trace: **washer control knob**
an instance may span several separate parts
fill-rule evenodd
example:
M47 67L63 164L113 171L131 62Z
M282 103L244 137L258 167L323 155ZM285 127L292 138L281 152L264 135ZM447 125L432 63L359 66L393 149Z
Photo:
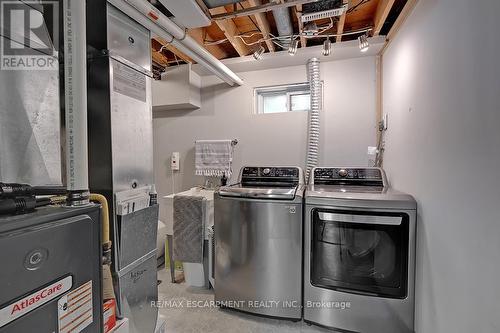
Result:
M339 170L339 176L342 177L346 177L348 175L348 171L344 169L340 169L342 170Z
M270 168L265 168L264 170L263 168L263 173L264 175L268 175L270 172L271 171Z

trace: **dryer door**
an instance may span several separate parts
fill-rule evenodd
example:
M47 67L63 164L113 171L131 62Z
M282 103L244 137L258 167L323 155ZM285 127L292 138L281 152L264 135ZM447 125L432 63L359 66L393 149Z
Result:
M348 292L382 297L397 298L405 298L407 294L408 277L409 225L409 216L404 213L390 213L315 209L312 213L313 228L311 250L311 282L314 286Z

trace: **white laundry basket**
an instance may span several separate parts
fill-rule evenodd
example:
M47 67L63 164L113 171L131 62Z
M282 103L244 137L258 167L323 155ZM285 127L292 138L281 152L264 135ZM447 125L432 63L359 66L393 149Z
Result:
M205 275L203 264L195 263L183 263L184 275L186 284L190 286L197 287L204 287L206 286Z
M201 196L206 198L206 211L204 226L204 263L189 263L183 262L183 266L185 281L187 285L195 287L209 287L208 278L208 252L205 254L205 249L208 249L208 242L209 236L208 229L212 227L214 223L214 191L203 189L196 187L183 192L165 196L163 201L166 218L166 226L167 234L173 234L173 199L175 195ZM205 267L207 267L207 272L205 272Z

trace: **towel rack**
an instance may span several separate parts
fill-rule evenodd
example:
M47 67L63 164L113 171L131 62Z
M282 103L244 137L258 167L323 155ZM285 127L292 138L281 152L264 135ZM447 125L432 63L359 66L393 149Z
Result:
M238 144L238 140L237 139L233 139L232 141L231 139L231 144L232 146L236 146ZM203 141L201 140L195 140L195 144L197 141Z

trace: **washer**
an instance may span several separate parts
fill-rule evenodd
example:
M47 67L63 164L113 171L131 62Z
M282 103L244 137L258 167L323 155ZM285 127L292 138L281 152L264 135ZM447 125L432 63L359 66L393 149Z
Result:
M312 172L313 176L305 194L304 271L304 321L345 332L382 333L401 333L414 332L414 310L416 203L412 196L388 188L384 171L379 168L315 168Z
M301 305L302 269L303 201L304 183L302 170L297 167L242 167L238 184L221 188L215 195L215 241L216 245L215 272L215 299L222 306L261 315L297 320L301 319L302 312Z

